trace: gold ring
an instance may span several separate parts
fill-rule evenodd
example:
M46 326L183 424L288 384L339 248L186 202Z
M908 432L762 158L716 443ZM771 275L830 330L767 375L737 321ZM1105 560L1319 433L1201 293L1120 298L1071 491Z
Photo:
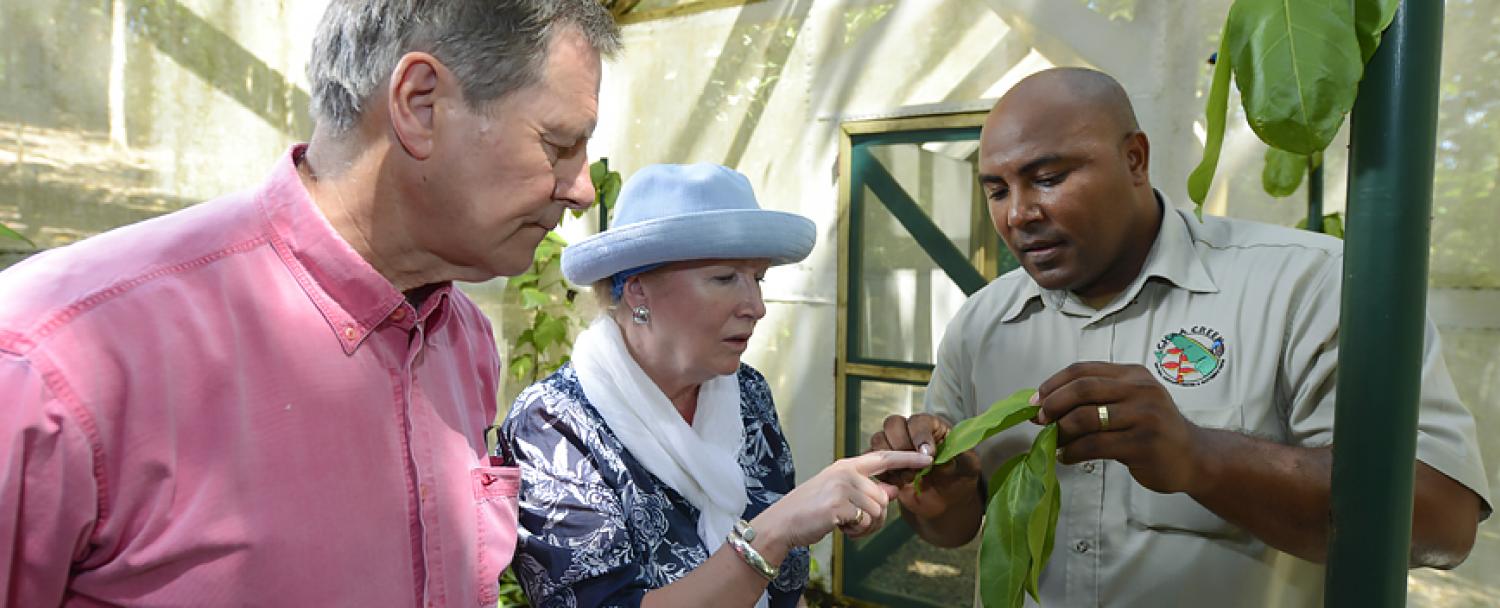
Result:
M857 509L857 514L854 521L854 525L858 526L862 526L866 521L869 515L862 509Z
M1109 409L1107 405L1097 406L1097 410L1099 423L1099 431L1106 431L1109 429L1110 419Z

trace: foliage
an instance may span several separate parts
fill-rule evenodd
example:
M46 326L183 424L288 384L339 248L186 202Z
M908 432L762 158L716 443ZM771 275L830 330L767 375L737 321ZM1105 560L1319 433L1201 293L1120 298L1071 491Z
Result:
M36 244L23 235L8 227L4 224L0 222L0 242L9 241L16 241L24 243L31 248L36 248Z
M985 522L981 535L979 567L981 573L980 594L985 606L997 607L1022 606L1026 594L1039 601L1039 576L1053 549L1061 499L1055 468L1057 429L1055 424L1049 424L1040 431L1029 451L1005 462L989 480ZM1028 388L996 402L985 413L956 425L939 446L933 467L946 463L994 434L1034 417L1040 408L1028 402L1035 391ZM918 474L916 484L930 471L929 467Z
M555 371L568 361L575 329L584 323L577 313L576 302L579 292L567 283L561 273L561 252L568 242L554 232L546 235L535 251L533 265L526 273L510 279L506 285L507 301L518 301L529 316L526 328L516 337L509 350L508 374L517 382L531 384ZM590 175L596 191L595 203L601 215L607 218L614 205L622 183L620 173L609 170L607 159L602 159L590 165ZM574 210L574 218L581 217L584 211Z
M1323 215L1323 226L1322 233L1342 239L1344 238L1344 231L1342 217L1341 213L1336 212ZM1307 219L1303 218L1296 223L1296 229L1307 229Z
M507 568L503 573L499 581L499 596L496 608L526 608L530 606L529 602L512 569Z
M1277 152L1266 159L1277 166L1266 171L1279 179L1263 180L1269 191L1285 192L1290 179L1284 171L1290 166L1310 167L1311 156L1324 150L1336 135L1353 106L1364 65L1378 46L1380 36L1393 17L1400 0L1335 0L1236 0L1232 6L1221 35L1212 84L1207 99L1207 137L1202 161L1189 177L1188 190L1200 213L1217 166L1223 140L1231 73L1238 88L1249 125L1258 137Z
M1060 492L1055 469L1057 426L1051 423L1043 428L1028 452L1017 456L1004 463L990 480L985 524L981 534L979 569L983 574L979 590L985 606L1000 607L1024 605L1023 591L1039 602L1039 576L1053 549L1056 523L1060 510Z
M1033 417L1037 414L1039 407L1029 403L1029 398L1035 391L1023 390L993 404L984 413L956 425L944 439L935 456L932 467L943 465L995 434ZM920 482L931 469L930 467L918 473L914 480L916 486L920 491Z
M1309 174L1314 168L1322 162L1322 152L1317 152L1310 156L1287 152L1278 148L1271 147L1266 150L1262 175L1262 185L1264 190L1273 197L1284 198L1294 193L1301 184L1305 175Z

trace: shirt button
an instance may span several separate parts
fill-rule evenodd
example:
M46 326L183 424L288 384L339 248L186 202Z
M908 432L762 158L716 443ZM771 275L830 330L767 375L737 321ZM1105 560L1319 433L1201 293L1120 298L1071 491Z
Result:
M346 325L343 330L343 336L348 340L353 341L358 337L358 333L356 329L353 325Z
M1082 540L1077 542L1074 546L1074 550L1079 553L1085 553L1089 551L1090 547L1089 541Z
M1086 473L1093 473L1097 467L1093 461L1088 461L1090 462L1085 462L1082 466L1082 470Z
M405 319L407 314L405 307L398 307L392 314L390 318L394 321L398 322Z

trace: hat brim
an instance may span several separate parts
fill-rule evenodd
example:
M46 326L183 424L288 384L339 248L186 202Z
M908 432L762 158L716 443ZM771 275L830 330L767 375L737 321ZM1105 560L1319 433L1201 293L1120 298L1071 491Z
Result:
M615 227L567 246L562 253L562 272L573 284L588 285L624 270L657 263L710 259L769 259L773 265L794 263L806 258L815 243L815 226L811 220L796 214L762 209L737 209L700 212L656 219Z

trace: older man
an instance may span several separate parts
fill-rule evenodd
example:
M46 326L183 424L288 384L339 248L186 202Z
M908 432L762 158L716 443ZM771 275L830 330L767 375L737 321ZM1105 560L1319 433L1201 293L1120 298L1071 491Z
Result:
M928 414L889 418L871 441L875 448L929 450L946 436L951 420L968 419L1017 389L1038 388L1042 422L1058 422L1060 448L1062 503L1055 550L1040 579L1043 602L1063 606L1319 606L1326 548L1342 249L1337 239L1278 227L1212 217L1200 221L1172 207L1149 183L1149 141L1139 129L1124 90L1110 77L1091 70L1057 69L1030 76L1007 93L989 115L981 137L980 176L996 229L1023 266L980 290L960 309L943 340L927 397ZM1429 323L1418 439L1412 561L1415 566L1453 567L1463 560L1474 542L1477 523L1490 512L1472 418L1459 402L1443 362L1435 329ZM902 490L903 516L930 542L953 547L975 536L983 511L980 476L1028 445L1037 428L1029 425L1001 434L934 473L922 494Z
M353 606L492 604L515 542L516 471L486 456L484 430L494 417L499 362L488 321L451 283L519 273L566 208L585 208L594 198L584 148L595 126L601 57L619 46L615 23L594 0L333 0L318 30L309 69L317 124L311 144L292 147L261 187L42 254L0 277L0 605Z

